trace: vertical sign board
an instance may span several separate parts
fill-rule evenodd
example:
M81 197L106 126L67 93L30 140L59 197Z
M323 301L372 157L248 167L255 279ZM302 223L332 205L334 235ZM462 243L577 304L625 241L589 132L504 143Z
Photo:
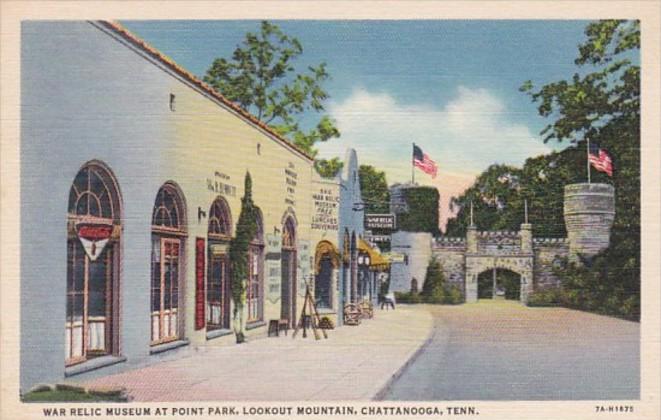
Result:
M299 296L305 296L305 282L310 280L309 275L310 277L310 241L304 240L299 240L297 250L297 274L298 284L297 289Z
M196 238L195 255L195 276L196 280L195 303L195 329L198 330L203 329L205 325L205 286L204 282L205 278L205 238Z
M281 234L266 234L266 247L265 266L266 288L266 299L275 304L279 301L281 292Z

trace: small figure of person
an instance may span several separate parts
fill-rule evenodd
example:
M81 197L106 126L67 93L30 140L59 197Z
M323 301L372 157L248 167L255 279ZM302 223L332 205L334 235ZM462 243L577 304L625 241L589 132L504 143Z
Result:
M387 311L389 307L393 309L394 311L395 307L395 297L393 292L388 292L384 297L381 303L381 309L383 309L385 305L385 307Z

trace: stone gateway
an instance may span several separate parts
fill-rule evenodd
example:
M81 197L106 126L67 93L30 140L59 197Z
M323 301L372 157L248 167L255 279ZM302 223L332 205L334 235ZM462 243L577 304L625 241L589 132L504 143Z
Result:
M456 285L462 290L466 302L475 302L478 298L478 276L486 271L498 269L506 269L520 275L520 301L526 304L531 292L560 285L560 280L553 273L553 266L566 257L573 261L579 261L579 256L591 257L609 246L610 232L614 217L614 188L607 184L582 183L565 186L564 199L564 217L568 238L534 238L532 234L532 224L524 222L518 231L478 231L474 224L468 227L466 237L442 237L432 238L430 234L411 232L398 232L393 234L392 249L393 253L405 255L404 262L393 265L391 271L391 290L403 292L410 290L412 279L417 279L418 283L424 281L426 267L430 258L435 258L441 263L447 283Z

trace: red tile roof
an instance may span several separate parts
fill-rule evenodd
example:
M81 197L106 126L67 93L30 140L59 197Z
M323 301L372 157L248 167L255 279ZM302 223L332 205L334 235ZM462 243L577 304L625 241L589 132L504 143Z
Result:
M118 22L108 21L98 21L102 26L110 30L140 49L188 81L232 110L249 123L257 126L281 143L299 153L309 160L314 160L314 158L299 147L291 143L253 115L225 97L213 88L179 65L171 59L132 33Z

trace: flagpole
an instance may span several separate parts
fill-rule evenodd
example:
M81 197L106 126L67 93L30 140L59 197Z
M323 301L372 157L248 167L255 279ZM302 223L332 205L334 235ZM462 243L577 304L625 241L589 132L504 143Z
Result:
M587 176L588 184L592 183L591 182L591 178L590 169L591 171L590 165L590 146L589 137L586 136L586 146L587 152L586 156L587 160Z
M411 173L412 175L412 180L411 184L414 185L415 182L414 181L415 166L414 162L415 150L415 143L412 143L412 161L411 159L412 169Z

